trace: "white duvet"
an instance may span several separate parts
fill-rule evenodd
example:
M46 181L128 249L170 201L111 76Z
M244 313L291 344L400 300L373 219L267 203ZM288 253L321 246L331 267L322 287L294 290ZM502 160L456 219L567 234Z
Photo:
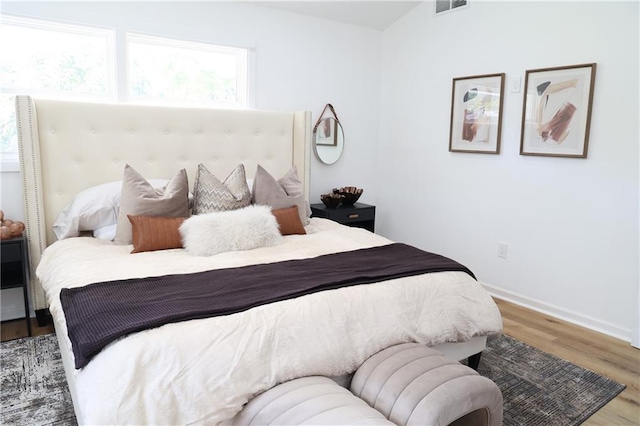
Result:
M110 344L83 369L74 371L77 399L82 417L77 420L82 424L214 424L233 417L252 396L281 382L308 375L338 376L352 372L371 355L391 345L411 341L433 345L445 342L465 341L474 336L493 334L503 329L499 311L489 295L477 282L463 272L442 272L332 290L263 306L232 315L172 324L133 334ZM82 286L93 282L180 273L312 257L328 253L389 244L389 240L361 229L346 227L324 219L312 219L305 235L288 236L282 245L207 257L191 257L183 249L130 254L131 246L120 246L92 238L73 238L57 242L45 250L36 272L46 292L57 330L64 334L65 350L72 351L59 298L60 288Z

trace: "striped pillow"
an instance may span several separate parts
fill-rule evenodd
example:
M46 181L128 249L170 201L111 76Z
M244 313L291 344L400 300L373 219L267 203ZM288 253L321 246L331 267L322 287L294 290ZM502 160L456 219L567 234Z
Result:
M247 206L251 204L251 197L250 190L247 183L245 171L243 164L239 164L223 182L220 182L203 164L199 164L194 186L194 201L192 214L196 215L222 211L236 210Z
M272 214L276 217L281 235L304 235L306 232L300 218L298 211L298 207L294 205L294 206L288 208L272 210Z
M164 217L142 216L127 215L132 227L133 253L179 248L183 247L181 237L178 229L185 219L182 217Z

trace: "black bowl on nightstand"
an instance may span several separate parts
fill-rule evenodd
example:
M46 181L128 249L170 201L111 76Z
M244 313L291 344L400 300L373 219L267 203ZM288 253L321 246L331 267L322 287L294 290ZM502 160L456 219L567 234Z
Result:
M322 194L321 196L321 200L326 207L329 208L335 208L343 201L345 197L342 195L334 193L330 193L328 194Z
M342 195L344 197L341 201L343 205L353 205L359 199L363 192L363 189L352 186L344 187L339 189L335 188L333 190L334 194Z

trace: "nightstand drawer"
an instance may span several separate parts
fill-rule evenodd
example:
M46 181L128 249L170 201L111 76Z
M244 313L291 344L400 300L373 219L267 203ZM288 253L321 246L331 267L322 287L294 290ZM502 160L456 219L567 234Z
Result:
M4 241L0 247L1 250L0 257L3 263L22 261L21 243L17 242Z
M351 206L340 205L335 208L328 208L323 204L311 204L312 217L326 218L345 225L354 227L363 228L373 232L375 231L375 213L376 207L374 206L362 203L356 203Z
M342 210L337 210L331 215L331 219L343 224L347 224L351 222L374 220L375 216L375 208L370 208L348 209Z

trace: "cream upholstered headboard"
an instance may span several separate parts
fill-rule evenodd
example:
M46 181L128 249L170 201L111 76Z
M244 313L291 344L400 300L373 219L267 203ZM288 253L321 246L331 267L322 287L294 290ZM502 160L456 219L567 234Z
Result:
M185 167L192 187L198 163L203 163L214 174L223 180L240 162L244 164L248 178L252 178L259 163L277 178L284 175L292 165L296 165L308 199L309 183L310 113L251 110L233 110L88 103L35 99L28 96L16 96L16 113L22 181L24 194L26 231L29 242L31 278L30 288L36 311L47 307L44 293L34 273L44 249L56 240L51 227L60 212L80 190L102 183L121 180L125 164L129 164L147 178L170 178L179 170Z

